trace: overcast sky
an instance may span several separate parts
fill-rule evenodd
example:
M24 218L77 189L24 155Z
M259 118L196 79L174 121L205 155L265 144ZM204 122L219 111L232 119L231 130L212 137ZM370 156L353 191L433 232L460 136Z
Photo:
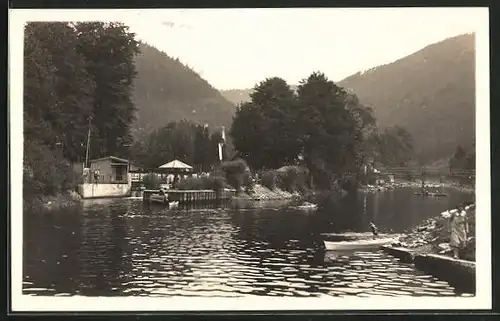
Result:
M197 10L164 9L136 12L123 19L141 39L187 64L218 89L248 88L267 77L280 76L293 85L316 69L325 72L330 79L338 81L356 72L399 59L432 43L454 36L475 31L485 23L484 11L466 8L344 9L318 9L209 9Z

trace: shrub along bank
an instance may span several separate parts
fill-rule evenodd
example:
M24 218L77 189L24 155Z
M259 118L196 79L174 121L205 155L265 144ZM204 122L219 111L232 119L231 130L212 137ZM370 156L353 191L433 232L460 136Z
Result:
M76 192L76 188L80 178L74 172L71 164L63 157L62 153L57 150L48 148L49 147L31 141L25 140L24 147L23 172L23 208L28 211L36 211L42 209L53 209L63 207L71 206L77 203L81 199Z
M236 190L237 197L241 199L252 200L278 200L301 199L313 202L340 195L345 195L345 191L335 184L328 191L324 190L320 192L316 193L309 187L310 183L310 177L309 172L306 168L298 166L287 166L283 167L278 170L263 170L252 174L246 162L242 159L237 159L222 163L221 166L207 176L195 177L190 177L182 180L177 184L176 189L185 190L204 190L208 189L217 191L226 188L232 188ZM147 174L143 179L143 183L147 189L158 189L163 182L155 174Z

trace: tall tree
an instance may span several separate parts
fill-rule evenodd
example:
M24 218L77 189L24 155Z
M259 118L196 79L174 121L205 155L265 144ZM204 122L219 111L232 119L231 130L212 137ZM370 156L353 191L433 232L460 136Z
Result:
M62 151L64 156L70 160L75 161L84 156L84 146L87 130L87 120L92 112L92 93L94 89L94 83L91 77L86 71L86 61L77 51L78 42L77 33L71 24L60 22L38 22L27 24L25 31L25 112L28 138L39 140L42 136L43 143L52 146L57 145ZM43 126L52 133L47 137L39 130L31 131L33 123L37 127ZM41 59L45 59L45 64L35 62Z
M365 106L361 103L356 95L352 94L347 94L345 97L345 103L347 108L350 113L355 125L353 136L354 140L353 141L355 160L352 165L351 171L355 172L368 162L374 160L377 156L378 149L377 148L378 144L377 135L377 128L376 121L372 107Z
M133 80L136 74L134 59L139 52L138 42L134 38L135 34L129 31L128 27L120 23L88 22L75 24L78 35L78 52L84 56L87 63L86 69L95 81L95 88L93 98L93 117L92 121L94 133L92 148L94 157L112 154L125 155L131 142L130 127L135 117L135 107L131 100Z
M87 138L89 116L93 116L94 152L91 156L96 157L108 153L123 155L130 137L129 128L134 116L134 108L130 100L130 90L134 73L134 57L137 52L137 44L132 33L125 26L115 23L32 22L26 25L24 43L24 121L25 147L24 154L25 186L31 186L30 191L36 193L53 193L71 186L72 182L70 161L82 160L85 155L85 145Z
M306 79L302 80L298 88L298 100L300 111L297 122L301 132L301 139L304 149L306 163L311 171L326 170L330 172L339 174L347 170L356 160L356 146L359 139L358 134L359 129L353 114L349 109L349 105L346 100L348 96L346 92L331 81L323 73L315 72Z
M450 160L449 161L450 170L455 170L474 169L475 167L475 147L470 154L467 151L463 146L459 145L458 145L454 154Z
M165 163L174 159L178 159L205 171L210 170L211 166L218 162L217 145L221 139L219 131L215 131L211 134L208 128L187 120L176 122L171 122L159 129L154 131L142 139L134 143L132 149L132 158L140 165L147 167L157 167Z
M28 23L25 28L24 49L24 134L25 140L38 140L40 143L54 145L53 135L54 135L50 118L54 116L51 111L51 106L56 105L57 97L52 89L56 81L55 73L56 69L52 62L51 56L49 51L44 44L38 31L40 27L40 23Z
M337 86L323 74L317 72L302 81L298 87L298 96L281 78L269 78L257 85L250 97L251 101L238 107L231 131L235 146L239 153L251 167L258 169L279 167L297 162L299 154L305 157L305 162L311 172L322 178L334 173L339 174L348 171L355 171L366 158L374 152L364 142L376 129L376 123L372 109L362 105L357 97Z

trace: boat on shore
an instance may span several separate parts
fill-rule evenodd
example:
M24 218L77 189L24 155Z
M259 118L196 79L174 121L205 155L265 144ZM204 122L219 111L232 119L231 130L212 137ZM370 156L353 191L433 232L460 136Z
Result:
M333 241L324 241L325 246L325 250L335 251L338 250L358 250L373 249L377 249L385 245L388 245L395 242L397 240L393 237L389 238L364 239L360 240L342 241L335 242Z
M296 207L297 209L302 210L316 210L318 207L318 205L312 203L306 202Z

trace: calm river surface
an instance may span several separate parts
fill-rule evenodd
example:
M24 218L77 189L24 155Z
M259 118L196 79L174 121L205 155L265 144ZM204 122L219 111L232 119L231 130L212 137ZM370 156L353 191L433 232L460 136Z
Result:
M448 296L462 295L449 284L422 273L390 256L379 251L366 252L326 253L315 246L321 233L350 231L363 232L368 231L368 222L372 220L383 230L401 232L463 200L470 200L471 196L452 191L448 198L424 198L412 195L412 190L402 189L345 199L334 208L308 213L269 203L257 208L242 204L228 204L218 208L166 210L163 206L146 204L137 199L97 200L85 201L79 209L42 215L35 213L24 213L24 272L23 293L37 295L136 296L239 296L257 295L278 296L352 295L365 296L377 295Z

